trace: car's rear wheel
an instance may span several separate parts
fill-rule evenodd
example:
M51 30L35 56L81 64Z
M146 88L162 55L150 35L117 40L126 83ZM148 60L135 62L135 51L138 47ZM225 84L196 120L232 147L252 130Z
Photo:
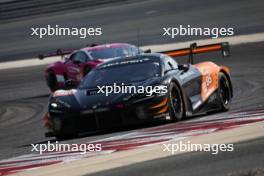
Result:
M172 82L169 87L169 112L170 116L173 121L178 121L182 119L184 115L184 109L183 98L181 92L179 88L176 84L177 83Z
M55 91L57 86L58 81L57 80L55 73L51 70L50 69L47 73L47 84L51 91Z
M228 111L230 107L231 99L231 86L229 81L224 73L220 73L219 76L219 84L218 93L220 104L221 111Z

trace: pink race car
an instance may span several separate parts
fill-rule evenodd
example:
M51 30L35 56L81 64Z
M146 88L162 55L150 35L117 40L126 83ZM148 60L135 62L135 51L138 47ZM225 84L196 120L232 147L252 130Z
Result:
M144 52L136 46L124 43L111 43L113 44L94 45L94 44L88 47L73 51L71 50L64 50L66 51L57 50L57 52L46 55L39 55L39 58L42 59L45 57L55 56L69 54L64 61L59 61L51 64L46 67L45 71L45 78L48 86L52 92L58 89L64 89L68 87L68 82L75 85L69 85L72 87L77 86L82 78L93 68L100 64L113 59L121 57L127 57L136 55Z

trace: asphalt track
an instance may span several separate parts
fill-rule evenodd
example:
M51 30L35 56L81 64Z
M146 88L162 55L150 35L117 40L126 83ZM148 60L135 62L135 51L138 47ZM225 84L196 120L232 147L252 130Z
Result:
M182 176L199 176L201 175L222 176L226 175L231 176L262 176L264 173L263 162L264 164L264 154L263 152L264 138L257 139L234 144L235 151L231 153L219 153L216 157L207 152L195 152L173 156L165 158L149 161L128 166L100 172L93 174L89 174L92 176L115 176L128 175L147 176L145 175L158 176L162 175L165 176L173 175Z
M43 143L54 138L45 138L44 135L45 129L43 128L41 119L46 109L48 91L41 80L42 76L41 67L35 67L33 68L25 68L6 70L1 70L1 83L1 92L3 92L1 99L1 123L0 136L1 142L0 147L1 159L9 158L26 154L30 154L31 147L30 143ZM232 71L232 78L234 86L234 100L232 104L231 112L248 109L263 108L264 97L262 96L264 92L263 85L263 59L262 54L264 43L255 43L251 44L247 44L234 46L230 49L232 49L233 56L229 58L221 58L214 60L218 63L224 64L230 67ZM70 140L63 142L70 143L83 143L96 140L101 140L109 137L113 137L123 135L146 128L141 126L129 129L130 130L125 129L89 135L84 135L79 138ZM216 116L210 115L187 120L186 123L190 123L195 120L205 121L209 119L213 120ZM205 156L203 161L200 165L200 167L206 167L207 163L211 163L210 157ZM231 165L223 161L221 167L230 169ZM261 157L254 158L255 163L262 163ZM241 158L237 157L233 157L234 162L239 162ZM120 171L120 173L131 173L125 169ZM250 166L255 165L249 160L243 161L251 164ZM222 157L223 160L229 160L231 156L229 157ZM174 162L174 156L167 159ZM255 157L251 153L247 153L249 157ZM151 167L146 167L146 172L148 172ZM224 114L219 114L222 116L227 118L228 116ZM212 167L209 173L210 173L216 168ZM154 163L162 162L165 160L159 160ZM238 165L237 167L243 168L244 165ZM172 168L170 168L170 172L167 174L172 174ZM167 170L165 165L161 169ZM16 75L22 70L22 74ZM30 79L30 84L26 81ZM152 126L157 126L158 124L153 124ZM199 56L197 59L202 60ZM242 69L244 73L240 73ZM174 125L177 129L177 124ZM164 126L160 124L160 127Z
M70 39L61 38L40 40L29 36L29 29L32 25L59 24L83 26L91 24L100 25L107 30L105 35L97 39L101 42L108 41L121 41L137 43L136 31L139 27L142 32L142 44L167 43L173 40L161 37L163 25L186 24L198 24L202 26L235 26L235 34L242 34L258 32L264 32L264 24L263 1L207 1L199 2L194 0L190 1L175 1L171 0L161 1L154 0L144 2L100 9L46 17L0 25L1 42L0 47L0 57L2 62L8 59L15 60L34 56L40 52L44 52L59 47L78 47L94 40L85 41L76 38ZM47 101L49 92L43 79L43 66L34 67L0 70L0 90L1 94L0 101L0 159L4 159L30 153L32 143L41 143L54 138L45 138L41 119L46 110ZM218 63L231 67L235 95L232 104L231 111L264 107L264 82L263 78L264 72L264 65L263 56L264 42L231 46L232 57L223 59L216 54L204 55L205 58L214 57L219 59L212 60ZM258 144L263 146L263 139L247 143L238 144L242 148L232 156L218 156L221 160L219 171L232 168L230 160L234 163L240 162L241 158L236 156L242 154L245 158L242 164L237 165L236 170L242 169L246 164L250 168L263 167L263 157L254 157L257 153L245 152L246 147L251 147L257 150L259 156L263 156L263 151L259 149ZM119 170L101 173L102 174L138 175L138 173L152 173L152 166L163 165L157 168L156 174L175 175L176 171L169 163L176 163L180 160L178 156L144 163ZM195 169L203 175L218 175L212 174L218 165L214 165L206 170L203 169L213 160L205 154L198 154L192 153L183 156L183 163L189 161L190 158L194 158L193 164L199 164ZM68 143L80 143L129 133L133 130L138 130L145 127L136 127L129 130L120 130L83 136L79 138L66 141ZM181 171L182 175L194 173L185 165ZM197 117L202 120L215 117L214 116ZM198 56L197 61L206 60ZM183 37L172 41L182 41ZM200 157L203 162L198 163ZM197 38L187 38L188 40Z

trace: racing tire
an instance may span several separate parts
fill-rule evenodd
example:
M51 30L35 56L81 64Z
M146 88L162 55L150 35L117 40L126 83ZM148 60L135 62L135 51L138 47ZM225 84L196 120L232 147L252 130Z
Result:
M220 72L219 77L219 81L218 94L220 105L220 110L223 111L228 111L230 107L231 99L232 95L231 90L231 86L229 81L225 74Z
M61 135L55 135L55 138L60 141L70 139L76 138L78 135L76 134L69 134L65 135L59 134Z
M90 67L84 67L83 76L84 77L93 69Z
M172 82L169 86L169 114L171 118L172 121L180 121L184 116L184 107L183 98L180 89L177 85L176 83Z
M57 80L55 73L51 70L50 69L47 73L47 81L46 79L47 83L47 84L51 91L55 91L57 86L58 81Z
M75 123L71 121L68 121L66 124L65 121L63 119L59 118L55 118L53 119L54 127L54 136L57 138L55 139L62 140L74 138L78 136L78 134L75 127Z

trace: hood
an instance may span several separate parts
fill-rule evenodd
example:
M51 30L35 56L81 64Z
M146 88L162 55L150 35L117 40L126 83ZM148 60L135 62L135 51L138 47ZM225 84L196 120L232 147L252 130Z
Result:
M128 93L121 92L117 93L109 93L107 97L105 93L99 93L97 92L101 89L97 88L90 88L86 89L78 89L74 96L76 100L83 110L84 109L97 108L104 107L115 106L115 105L129 101L130 98L139 95L136 93L132 93L134 92ZM161 78L152 78L147 80L135 82L127 84L124 84L124 86L136 86L134 87L140 86L144 87L149 86L154 86L159 84L161 80ZM138 93L141 94L143 93Z
M108 59L98 59L90 61L89 62L84 65L86 65L92 68L94 68L98 65L112 60L117 58L110 58Z

